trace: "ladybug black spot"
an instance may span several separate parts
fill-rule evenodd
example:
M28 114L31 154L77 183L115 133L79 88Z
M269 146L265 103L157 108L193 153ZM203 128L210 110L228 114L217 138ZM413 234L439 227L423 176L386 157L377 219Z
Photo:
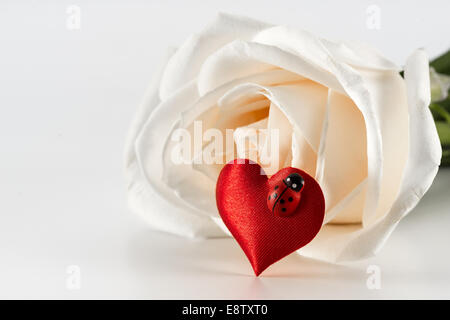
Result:
M286 212L286 208L282 208L282 211L285 212Z
M289 202L292 202L293 200L292 196L291 198L290 196L288 199Z
M285 203L285 201L286 200L282 199L280 201L281 204Z
M268 200L272 199L271 198L271 196L269 194Z
M273 196L275 198L278 196L277 193L274 193Z
M276 190L280 187L278 185L274 187L274 190Z

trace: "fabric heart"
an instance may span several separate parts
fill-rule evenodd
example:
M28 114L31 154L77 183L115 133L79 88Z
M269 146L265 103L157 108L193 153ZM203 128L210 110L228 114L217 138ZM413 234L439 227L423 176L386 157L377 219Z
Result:
M216 189L216 201L219 212L225 224L235 239L236 239L250 261L256 276L272 264L309 243L316 235L320 229L324 218L325 206L323 193L318 183L304 171L290 167L282 169L269 179L259 164L246 159L235 159L223 167L218 179ZM274 197L274 189L289 184L286 180L291 174L297 174L302 177L304 182L297 206L287 215L276 214L277 210L273 209L269 196ZM279 198L278 206L290 199Z

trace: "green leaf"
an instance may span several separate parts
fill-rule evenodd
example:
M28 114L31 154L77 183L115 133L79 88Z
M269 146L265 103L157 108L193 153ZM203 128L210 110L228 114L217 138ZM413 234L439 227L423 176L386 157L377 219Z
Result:
M444 54L434 59L430 64L436 71L437 72L443 74L450 75L450 50Z
M442 154L441 165L442 166L450 166L450 149L444 149Z
M450 124L450 114L441 104L434 102L436 103L431 103L430 108L432 113L435 120L436 121L445 121Z
M436 121L436 126L441 143L443 147L449 147L450 149L450 125L448 122L440 121Z
M450 113L450 95L445 99L440 101L434 102L444 108L446 111Z
M440 101L445 99L448 97L448 93L450 89L450 76L448 75L437 73L433 67L430 67L430 79L431 101L433 102Z
M450 94L445 99L438 101L433 101L430 105L430 109L433 115L443 151L442 152L441 166L450 166ZM432 97L434 96L434 100L438 100L447 95L441 91L448 89L448 85L443 85L443 83L448 83L448 78L439 75L450 75L450 50L430 62L431 71L430 74ZM439 78L437 82L440 86L433 86L433 80L435 80ZM436 89L437 88L440 89L438 93ZM444 78L444 82L440 81Z

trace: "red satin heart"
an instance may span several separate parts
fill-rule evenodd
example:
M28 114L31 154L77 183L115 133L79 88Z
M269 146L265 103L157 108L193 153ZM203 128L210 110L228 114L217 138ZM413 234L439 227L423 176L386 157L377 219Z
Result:
M291 167L282 169L269 179L265 174L262 168L257 164L245 159L236 159L224 166L218 178L216 189L216 201L219 212L224 222L247 256L257 276L269 266L282 258L308 244L316 235L320 229L324 218L325 206L323 194L319 184L309 175L304 171ZM276 215L268 208L267 199L270 190L285 177L292 173L299 173L304 179L304 187L301 194L301 201L293 214L285 217Z

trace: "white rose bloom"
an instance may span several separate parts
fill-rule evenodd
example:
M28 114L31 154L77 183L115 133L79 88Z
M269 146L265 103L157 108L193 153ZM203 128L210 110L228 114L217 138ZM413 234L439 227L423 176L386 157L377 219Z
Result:
M204 128L235 129L235 145L226 146L221 158L238 148L242 156L249 155L238 139L248 128L263 129L279 129L280 139L279 167L298 167L316 178L323 190L326 202L326 212L324 225L315 239L299 251L303 255L330 261L358 260L375 254L399 222L418 202L430 186L437 172L441 157L441 146L429 108L430 94L428 60L422 49L414 52L406 62L404 80L399 73L401 69L374 50L361 44L329 42L304 31L285 26L275 26L241 17L221 15L200 33L192 35L167 61L138 112L131 129L126 150L126 175L130 208L142 216L156 229L188 237L219 237L228 235L216 208L215 187L217 177L223 165L200 163L174 164L170 156L176 146L170 135L177 127L192 130L194 120L201 120ZM200 152L191 157L200 157L209 150L206 140Z

